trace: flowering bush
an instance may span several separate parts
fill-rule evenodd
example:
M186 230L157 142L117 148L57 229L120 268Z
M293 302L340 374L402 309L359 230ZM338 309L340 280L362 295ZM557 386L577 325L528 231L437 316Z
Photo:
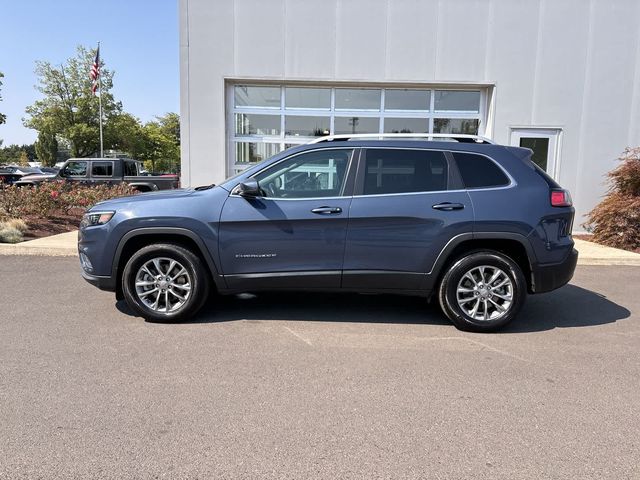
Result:
M640 147L627 148L620 159L622 163L607 175L610 187L607 197L588 214L588 220L583 226L593 233L593 240L602 244L618 248L633 250L640 248Z
M5 186L0 188L0 218L21 218L27 216L46 218L56 214L75 214L80 215L88 208L99 202L113 198L136 194L136 190L126 184L89 186L79 185L71 182L57 181L43 183L35 187L27 187Z

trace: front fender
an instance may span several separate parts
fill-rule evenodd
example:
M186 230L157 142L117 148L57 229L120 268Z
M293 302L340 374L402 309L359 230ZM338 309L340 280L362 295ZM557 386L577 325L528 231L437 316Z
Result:
M130 230L121 237L115 250L111 267L111 277L117 279L120 262L123 253L128 242L143 237L160 237L164 235L168 235L187 238L193 241L198 248L207 265L218 290L226 288L226 284L222 276L220 276L218 266L209 249L199 234L190 229L179 227L143 227Z

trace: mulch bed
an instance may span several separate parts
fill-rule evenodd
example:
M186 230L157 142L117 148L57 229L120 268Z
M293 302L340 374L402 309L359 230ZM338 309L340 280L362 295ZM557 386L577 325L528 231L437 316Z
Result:
M24 240L26 241L49 236L67 232L77 230L81 219L81 215L73 214L66 215L62 214L57 214L46 218L36 217L24 217L23 220L28 224L28 229L24 234Z

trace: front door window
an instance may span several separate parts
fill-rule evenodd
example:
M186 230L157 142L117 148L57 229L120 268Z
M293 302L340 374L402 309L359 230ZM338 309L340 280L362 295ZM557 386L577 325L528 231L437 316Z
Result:
M70 177L87 177L87 161L70 161L66 166L63 171L63 176Z
M265 197L294 199L299 198L316 198L341 196L344 188L348 164L352 154L353 149L335 149L309 152L294 156L254 176L263 192Z

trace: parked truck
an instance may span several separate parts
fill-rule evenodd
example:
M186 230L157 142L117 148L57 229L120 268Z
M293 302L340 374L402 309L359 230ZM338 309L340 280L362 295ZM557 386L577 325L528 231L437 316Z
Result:
M125 182L140 192L146 192L179 188L179 179L177 175L165 175L157 176L145 174L141 162L133 159L125 158L73 158L66 161L56 174L29 175L15 182L14 185L21 186L34 186L47 181L63 181L77 182L87 185L97 185L104 184L113 185Z

